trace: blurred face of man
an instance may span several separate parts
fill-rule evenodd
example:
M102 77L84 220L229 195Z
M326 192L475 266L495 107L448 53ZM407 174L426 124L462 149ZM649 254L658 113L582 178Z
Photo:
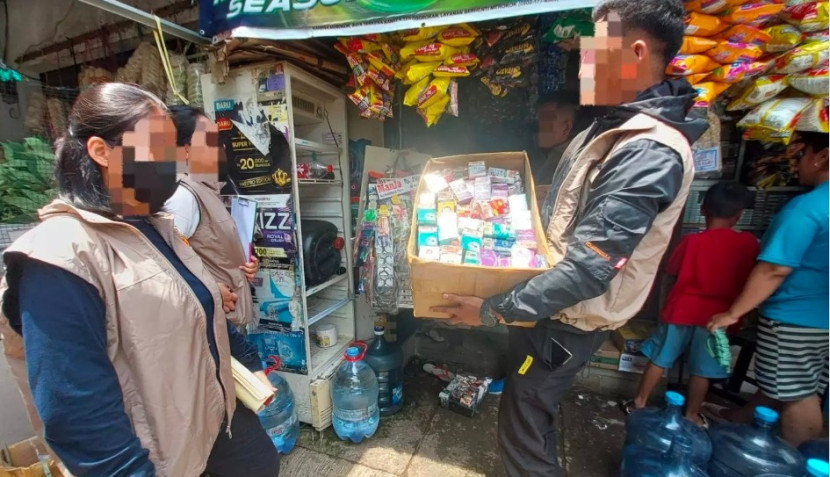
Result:
M623 26L618 14L612 11L603 19L595 23L595 35L591 37L582 37L580 43L581 54L580 71L580 105L613 106L634 101L638 92L647 88L655 82L655 75L653 69L653 53L645 35L636 29L623 34Z
M538 139L539 147L545 149L558 147L568 141L573 128L574 118L574 113L573 108L564 107L552 102L541 105L539 109L539 124Z

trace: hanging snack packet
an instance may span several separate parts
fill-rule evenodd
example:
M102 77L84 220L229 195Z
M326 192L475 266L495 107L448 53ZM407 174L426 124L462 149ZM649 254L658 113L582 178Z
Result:
M436 78L431 81L418 98L417 104L419 108L426 108L440 100L445 96L451 80L450 78Z
M682 45L679 54L689 55L703 53L711 49L717 45L717 41L712 39L693 36L684 36Z
M433 72L433 76L437 78L443 78L447 77L449 78L466 77L470 75L470 72L467 67L463 66L451 66L441 65L436 68Z
M400 62L400 48L396 46L389 43L381 43L381 49L388 64L397 66Z
M766 31L750 25L737 24L732 26L721 34L717 35L717 39L730 42L741 43L747 43L759 46L762 46L771 40L771 36Z
M748 79L763 73L769 68L769 62L760 62L748 63L736 63L719 67L710 74L707 79L713 81L732 84L736 83L744 79Z
M341 38L337 41L349 50L353 52L363 54L380 50L381 46L377 43L356 37L352 37L348 38Z
M380 73L389 78L395 77L396 71L392 67L388 65L384 62L384 58L380 55L373 53L366 53L365 57L369 62L371 66L378 70Z
M789 74L804 71L815 67L828 61L830 42L810 42L791 50L784 55L778 58L775 62L775 73Z
M810 105L811 100L807 98L785 98L769 100L757 107L737 123L737 127L746 129L742 137L746 140L753 140L771 142L779 142L787 145L791 138L795 127L804 111Z
M439 62L432 62L430 63L414 63L408 68L404 74L404 84L414 84L426 77L429 77L436 68L442 64Z
M415 54L415 50L421 47L430 43L429 41L423 41L419 42L412 42L404 44L401 48L399 52L399 57L401 62L407 62L414 59Z
M437 36L437 40L442 43L455 47L460 47L469 45L479 36L479 32L468 24L461 24L449 27L441 31Z
M687 11L697 12L707 14L713 15L721 12L731 5L726 0L691 0L684 2L684 6Z
M420 107L416 110L424 120L427 127L430 127L438 121L446 109L450 99L449 95L444 95L443 97L428 107Z
M533 41L525 41L507 48L504 52L498 64L506 64L524 60L534 53L536 49L535 45Z
M558 43L562 41L585 36L592 36L594 33L594 25L589 14L585 14L582 10L575 10L575 11L564 13L559 15L551 26L543 36L543 40L548 43Z
M695 85L705 80L710 74L708 73L702 73L700 74L696 74L685 76L686 80L692 85Z
M682 76L703 73L708 73L721 66L706 55L678 55L672 59L666 71L667 75L680 75Z
M685 35L705 37L711 37L723 31L727 26L719 17L694 12L690 12L685 19Z
M437 42L429 43L420 47L415 50L415 58L423 62L429 62L442 61L448 57L458 52L458 50L447 45Z
M828 66L825 62L823 66L802 72L793 74L789 76L789 85L793 88L804 93L815 96L828 96L830 93L830 76L828 76Z
M418 98L428 86L430 81L429 74L408 88L404 95L403 104L407 106L414 106L418 104Z
M394 85L391 78L387 76L380 72L371 65L367 72L367 76L379 87L387 92L391 92Z
M458 94L458 84L456 80L452 80L448 88L448 92L447 93L450 98L445 112L455 117L459 117Z
M786 22L796 26L803 32L813 32L827 29L828 21L830 17L828 13L828 1L822 1L802 4L791 6L783 10L781 17Z
M732 24L742 24L759 25L775 17L784 9L785 5L774 0L762 0L733 7L726 11L721 17L724 22Z
M719 63L724 64L751 62L757 59L763 55L763 50L756 45L744 43L720 42L717 46L706 52L706 55Z
M804 43L812 42L825 42L830 41L830 31L826 30L821 31L811 32L805 34Z
M773 26L763 30L770 35L771 39L765 46L766 52L774 53L787 51L799 45L804 40L804 34L795 26L787 24Z
M473 53L461 53L450 56L444 60L444 65L451 66L461 66L472 67L476 66L479 62L478 57Z
M740 96L727 106L727 111L732 111L748 109L752 108L773 98L786 89L788 85L788 79L787 75L771 75L758 78L752 82L750 86L745 89Z
M801 117L794 127L796 131L827 133L830 129L828 126L828 103L826 98L816 98L811 101L809 106L804 110Z
M433 39L444 27L424 27L414 29L404 30L401 34L401 39L405 42L416 42Z
M698 94L695 105L697 107L708 107L714 99L732 85L729 84L710 81L707 81L696 84L694 87Z

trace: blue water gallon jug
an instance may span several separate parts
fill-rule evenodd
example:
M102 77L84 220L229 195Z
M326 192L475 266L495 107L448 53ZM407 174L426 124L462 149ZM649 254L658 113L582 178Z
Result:
M279 453L288 454L294 447L299 435L299 423L295 406L294 396L287 382L276 372L281 365L278 357L272 356L268 359L275 363L264 370L270 382L277 390L273 399L258 415L261 424L268 434Z
M799 452L774 434L774 427L778 420L778 413L766 407L756 407L753 425L725 424L714 426L709 430L714 453L707 469L711 477L754 477L764 474L778 474L795 477L803 476L805 465L804 459Z
M693 446L691 438L686 433L679 433L672 442L669 451L664 453L650 449L638 447L629 448L629 452L626 453L622 463L621 472L621 477L707 477L706 473L693 463L692 459L693 453Z
M340 439L359 443L365 438L369 438L376 432L379 422L378 393L378 381L374 371L363 359L367 348L366 343L358 343L347 349L344 355L345 362L340 365L335 374L331 385L332 411L332 422L334 430Z
M384 327L376 326L374 330L375 338L366 352L365 361L375 371L378 381L379 394L378 401L381 416L388 416L396 413L403 407L403 353L397 344L388 343L384 337Z
M691 421L685 418L682 409L686 399L680 394L669 390L665 395L665 407L661 409L645 408L631 412L626 420L626 436L624 452L632 452L640 448L651 450L661 453L668 452L674 439L679 435L685 435L690 439L692 450L692 462L701 468L705 468L712 452L712 448L709 438L704 430Z
M826 439L820 439L808 441L797 447L799 451L805 459L818 459L826 462L830 462L830 442Z
M807 460L806 469L802 475L805 477L826 477L830 476L830 466L827 461L819 459L811 459L813 458ZM771 473L765 473L756 477L794 477L786 474Z

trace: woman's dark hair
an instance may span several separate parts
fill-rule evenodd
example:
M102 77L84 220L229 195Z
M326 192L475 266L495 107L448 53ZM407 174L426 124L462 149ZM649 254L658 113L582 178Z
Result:
M181 147L183 146L190 145L193 134L195 131L196 123L199 117L206 117L205 113L200 109L186 105L177 105L169 107L169 115L175 126L177 131L177 146Z
M828 143L828 133L813 132L797 131L799 141L805 144L808 151L813 152L820 152L824 149L830 147Z
M133 129L138 121L148 116L155 109L166 111L166 106L158 97L136 86L120 83L106 83L91 87L80 94L73 106L68 119L68 131L55 143L56 155L56 164L55 173L59 194L62 199L78 208L107 215L111 214L110 197L103 180L101 170L88 154L86 143L90 137L97 136L113 147L119 144L124 133Z
M734 181L723 181L717 183L709 188L705 193L702 205L702 209L707 217L718 218L732 218L737 216L746 208L750 205L753 195L744 185Z

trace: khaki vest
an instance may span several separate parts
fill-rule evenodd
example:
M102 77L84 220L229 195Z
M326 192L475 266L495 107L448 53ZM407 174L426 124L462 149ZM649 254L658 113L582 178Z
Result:
M176 233L170 217L152 218L151 222L182 261L212 292L214 303L213 325L219 357L219 372L208 348L205 311L189 286L172 265L143 234L130 225L77 209L57 199L39 212L42 223L19 238L6 251L11 262L19 254L59 267L76 275L95 287L105 304L108 354L119 379L123 395L125 410L142 445L147 450L159 476L199 476L205 468L208 457L226 416L233 416L236 404L225 315L221 307L221 296L213 278L196 254ZM18 290L11 289L5 277L0 285L0 305ZM18 336L7 327L4 331L19 340Z
M610 283L608 290L601 296L581 302L560 312L552 318L586 331L617 329L640 311L649 294L663 256L669 244L674 227L684 207L694 174L694 167L690 145L683 134L659 120L644 114L638 114L619 127L605 132L593 139L579 154L561 185L554 203L550 222L546 232L555 264L563 259L567 251L568 241L575 220L586 200L592 183L599 171L599 166L605 158L632 141L647 139L664 145L676 151L681 156L683 167L683 178L681 188L673 202L664 210L657 215L652 225L627 261ZM563 158L563 163L568 155L576 152L568 150ZM572 144L580 142L578 137Z
M200 221L194 233L189 239L192 248L200 257L217 282L226 284L238 297L235 311L227 313L227 319L237 326L244 325L253 322L254 310L250 286L243 271L238 268L248 261L247 255L243 253L238 236L236 224L221 200L218 190L185 176L179 183L193 193L199 203L200 213Z

